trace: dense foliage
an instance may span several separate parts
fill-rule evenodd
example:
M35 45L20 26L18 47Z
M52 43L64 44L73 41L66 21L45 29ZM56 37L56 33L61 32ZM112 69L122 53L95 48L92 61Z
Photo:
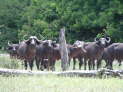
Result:
M108 35L112 38L114 42L123 42L123 36L122 38L123 33L122 28L123 30L123 1L121 0L0 0L0 48L6 46L7 42L9 41L15 43L16 43L20 40L21 40L25 39L31 35L35 35L40 39L49 39L58 40L59 32L60 28L65 27L66 29L66 34L67 42L71 43L78 39L79 40L81 40L92 41L94 37L98 36L99 37L104 35Z

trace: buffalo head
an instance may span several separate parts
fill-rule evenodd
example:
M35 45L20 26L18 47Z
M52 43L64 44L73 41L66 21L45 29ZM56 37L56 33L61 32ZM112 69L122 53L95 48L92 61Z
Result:
M35 47L35 46L40 44L40 42L36 36L30 36L28 40L26 40L26 44L31 46L34 47Z
M17 50L19 45L17 44L12 44L11 42L11 45L8 41L8 45L7 49L9 53L11 53L16 54L17 52Z
M57 41L52 41L52 45L53 47L57 47L59 45L55 42Z
M81 48L83 52L87 53L86 52L86 51L84 47L84 41L81 41L77 40L73 45L73 47L77 48Z
M73 45L75 47L82 47L84 44L84 42L82 41L77 40Z
M95 38L95 42L100 46L102 47L106 47L107 45L108 44L109 44L111 40L110 37L105 37L107 38Z
M42 42L43 44L43 46L48 47L52 47L53 45L52 46L53 42L52 40L46 40Z

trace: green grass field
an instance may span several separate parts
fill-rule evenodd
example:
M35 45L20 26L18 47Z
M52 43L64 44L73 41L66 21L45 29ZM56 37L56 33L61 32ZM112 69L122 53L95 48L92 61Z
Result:
M107 78L103 79L95 78L91 78L73 77L60 77L51 75L45 76L14 76L10 75L8 76L0 75L0 92L123 92L123 80L122 80L118 78ZM12 60L8 57L10 56L3 55L1 56L0 57L0 68L9 68L20 69L24 69L21 64L21 61L17 60ZM60 71L61 69L60 62L59 60L56 64L56 71ZM116 69L122 69L123 66L119 67L118 68L118 64L115 64L114 67ZM71 64L70 71L72 68L72 61ZM78 68L78 62L77 64L77 70ZM34 67L34 70L36 70L36 67Z

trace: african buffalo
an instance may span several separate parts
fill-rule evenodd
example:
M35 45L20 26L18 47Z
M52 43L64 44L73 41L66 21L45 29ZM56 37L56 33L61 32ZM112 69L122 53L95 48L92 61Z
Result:
M83 44L82 43L78 45L73 44L75 45L73 45L67 44L67 48L68 52L69 60L71 60L71 58L73 58L79 55L80 53L85 52L86 52L84 48L83 49ZM52 57L50 61L51 61L51 65L55 71L55 64L56 60L57 60L61 59L60 50L60 45L55 43L51 44L53 45L51 57ZM70 62L71 61L69 61L69 62Z
M38 70L41 63L41 66L47 68L45 67L46 65L48 69L50 67L51 70L55 70L55 64L56 60L57 60L61 59L60 50L60 45L54 42L55 41L48 40L50 41L47 40L45 41L41 44L38 46L37 47L37 53L36 51L37 55L36 53L37 65L36 63ZM81 43L79 46L71 45L67 45L68 53L68 55L70 59L77 56L77 55L83 51L84 53L85 51Z
M76 40L78 41L75 41L73 45L74 47L78 47L78 51L76 49L76 52L78 52L74 57L73 55L73 70L75 70L76 60L77 58L79 62L79 68L80 70L83 63L83 56L86 52L85 48L84 50L85 42L83 41ZM74 54L75 54L75 53L74 52Z
M42 43L36 47L36 62L37 68L38 70L40 66L41 70L45 69L44 68L44 67L48 69L46 70L50 70L51 68L51 61L53 50L52 49L53 47L52 42L53 44L52 40L44 40L46 41L42 41Z
M101 59L104 59L106 62L106 67L110 69L113 69L113 66L112 65L114 60L118 60L119 64L120 67L121 63L122 59L123 61L123 43L114 43L110 45L104 50L104 51L103 55ZM100 60L100 62L101 62L101 61Z
M17 58L18 57L17 52L19 45L20 44L10 44L8 41L8 45L7 50L10 56L10 58Z
M101 57L103 53L104 49L107 45L107 43L110 43L110 38L108 37L106 38L99 38L101 39L95 38L95 42L90 42L85 44L85 48L86 52L84 55L84 69L86 70L87 61L88 59L88 64L89 70L93 68L94 70L95 68L95 60L97 60L98 61ZM98 65L98 62L97 63Z
M28 65L27 63L29 63L30 68L32 71L33 66L33 62L35 58L36 54L36 46L40 44L40 42L37 38L36 36L30 36L28 40L22 41L19 45L17 53L18 53L19 57L19 58L24 60L25 69L27 69Z
M79 70L81 70L81 67L83 63L83 55L82 54L78 55L75 57L73 57L73 70L77 69L75 67L76 63L76 59L78 59L79 63Z

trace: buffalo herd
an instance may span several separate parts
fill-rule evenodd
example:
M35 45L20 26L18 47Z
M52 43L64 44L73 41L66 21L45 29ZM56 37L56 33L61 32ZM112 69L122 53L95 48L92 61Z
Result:
M123 43L114 43L110 44L111 39L109 38L111 37L106 37L102 38L95 38L93 42L86 42L77 40L71 45L72 44L67 44L67 47L69 59L69 66L71 62L71 59L73 59L73 70L75 69L76 61L77 58L79 62L79 69L81 69L82 65L84 66L84 70L86 70L88 65L88 69L91 70L102 68L101 67L102 60L105 60L106 65L105 66L106 68L113 69L113 65L112 65L114 60L117 60L119 64L120 67L121 63L121 62L123 58ZM19 44L13 44L8 42L7 50L10 55L10 59L11 58L21 59L24 63L24 66L26 70L28 67L29 66L31 70L33 69L33 65L34 61L35 61L37 69L42 71L45 69L55 71L55 62L61 59L60 51L60 47L59 43L56 43L56 41L48 40L40 40L35 36L30 36L28 39L18 43Z

